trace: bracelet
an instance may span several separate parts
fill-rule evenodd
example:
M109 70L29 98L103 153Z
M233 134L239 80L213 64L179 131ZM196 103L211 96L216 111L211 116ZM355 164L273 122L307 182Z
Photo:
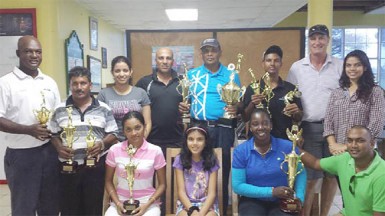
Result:
M150 197L148 201L151 201L152 203L156 201L157 200L153 197Z
M187 214L188 216L192 216L191 215L195 210L199 212L201 210L196 206L192 206L188 209Z
M105 144L103 140L103 139L100 140L101 146L101 150L102 152L105 148Z

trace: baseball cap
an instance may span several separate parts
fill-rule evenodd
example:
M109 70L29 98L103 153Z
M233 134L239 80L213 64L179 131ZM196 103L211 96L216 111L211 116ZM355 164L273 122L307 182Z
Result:
M317 33L320 34L329 36L329 31L327 27L327 26L320 24L316 25L315 25L310 28L308 32L308 37L310 37L315 34Z
M217 39L213 38L210 38L206 39L201 42L201 45L200 49L201 49L206 46L210 46L212 47L219 48L220 50L220 45Z

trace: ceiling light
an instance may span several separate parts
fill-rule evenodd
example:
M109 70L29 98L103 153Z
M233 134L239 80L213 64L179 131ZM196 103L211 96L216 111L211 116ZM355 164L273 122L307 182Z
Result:
M170 21L197 21L198 19L198 10L196 9L165 9L166 13Z

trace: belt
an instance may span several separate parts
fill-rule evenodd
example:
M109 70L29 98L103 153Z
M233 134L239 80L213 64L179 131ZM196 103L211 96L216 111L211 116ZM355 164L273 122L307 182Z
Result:
M228 119L210 120L200 120L192 119L192 122L202 124L207 126L208 127L220 127L231 128L235 128L237 125L237 119Z
M316 124L323 124L324 122L324 120L320 120L322 121L311 121L313 122L307 121L303 121L303 123Z

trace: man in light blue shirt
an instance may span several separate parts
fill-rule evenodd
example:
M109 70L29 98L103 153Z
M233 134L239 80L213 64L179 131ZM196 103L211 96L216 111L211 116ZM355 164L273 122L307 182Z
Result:
M190 106L184 103L180 103L179 110L183 113L190 112L192 122L198 122L207 126L208 126L211 140L213 147L222 147L223 168L224 204L224 210L225 212L228 202L228 180L230 168L230 150L233 145L235 137L234 129L236 126L236 119L229 121L222 121L221 119L226 111L231 114L237 115L237 106L230 106L225 104L221 99L220 93L218 91L218 85L223 86L227 84L230 80L231 71L225 66L219 62L222 52L219 42L214 38L208 38L201 42L201 54L204 64L201 66L190 70L187 74L188 79L193 83L190 88L191 94L191 104ZM235 74L234 81L240 87L240 82L238 74Z

